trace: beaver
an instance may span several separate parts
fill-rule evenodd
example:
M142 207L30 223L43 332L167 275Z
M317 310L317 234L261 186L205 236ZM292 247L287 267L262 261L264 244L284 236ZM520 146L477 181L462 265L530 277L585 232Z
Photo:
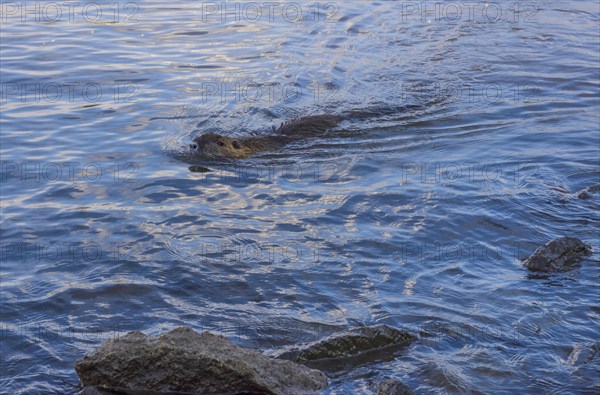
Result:
M277 129L274 125L270 135L234 138L211 132L207 132L194 138L193 142L189 144L190 155L195 159L208 160L237 159L245 158L259 152L278 150L289 143L309 137L318 136L331 129L335 128L342 120L341 116L323 114L303 117L294 119L281 124Z
M326 132L337 127L344 120L351 120L358 121L385 116L397 116L401 114L413 114L418 110L431 107L435 102L426 105L402 104L398 106L379 106L368 109L356 109L344 112L340 115L323 114L307 116L294 119L281 124L278 128L272 127L272 134L235 138L229 137L213 132L207 132L194 138L193 142L189 144L189 151L185 157L185 161L237 159L245 158L259 152L277 150L292 142L311 137L321 136Z

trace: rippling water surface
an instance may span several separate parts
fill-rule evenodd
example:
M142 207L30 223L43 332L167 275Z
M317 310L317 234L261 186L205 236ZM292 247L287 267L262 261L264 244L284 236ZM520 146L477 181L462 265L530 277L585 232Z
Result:
M329 374L332 383L327 393L371 393L378 380L399 378L420 393L599 393L600 357L572 367L566 362L574 345L599 343L599 194L588 200L577 199L576 191L599 182L599 7L596 1L540 1L519 4L380 2L284 3L269 6L245 2L224 4L151 1L103 3L35 3L2 3L2 114L1 118L2 270L2 392L14 394L74 393L77 380L73 362L105 340L136 328L152 335L182 325L224 333L239 344L264 350L315 339L350 326L381 323L407 328L423 337L403 353ZM344 121L337 132L236 162L185 164L172 156L195 135L208 129L232 136L267 133L273 125L297 116L325 113L345 114L358 109L370 115ZM539 245L561 235L575 236L592 245L594 253L570 272L543 276L530 274L520 262Z

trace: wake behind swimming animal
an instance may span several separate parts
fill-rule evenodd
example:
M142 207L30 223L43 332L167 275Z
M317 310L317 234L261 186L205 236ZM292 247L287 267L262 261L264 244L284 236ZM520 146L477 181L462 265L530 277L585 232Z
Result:
M189 144L189 151L191 159L206 160L239 159L249 157L256 153L277 150L292 142L307 138L321 135L327 131L336 127L341 121L343 117L332 115L314 115L295 119L281 124L279 128L273 127L272 134L263 136L252 136L236 138L227 137L213 132L207 132L194 138L193 142Z

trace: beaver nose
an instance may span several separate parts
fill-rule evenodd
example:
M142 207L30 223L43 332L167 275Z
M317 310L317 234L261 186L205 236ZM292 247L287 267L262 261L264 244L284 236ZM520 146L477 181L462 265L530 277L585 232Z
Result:
M189 146L190 149L194 150L194 151L198 149L198 145L195 143L190 143Z

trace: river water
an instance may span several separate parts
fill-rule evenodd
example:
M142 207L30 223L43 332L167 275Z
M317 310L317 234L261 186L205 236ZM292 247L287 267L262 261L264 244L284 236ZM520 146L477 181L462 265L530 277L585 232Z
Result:
M266 350L317 339L347 327L385 322L422 336L401 353L329 373L329 394L370 394L378 381L395 377L421 393L600 393L600 357L571 366L567 361L574 346L600 342L599 194L588 200L577 199L576 191L599 182L599 4L595 1L422 3L375 1L250 3L138 1L128 2L2 2L1 227L1 333L2 359L0 391L7 394L75 393L77 381L73 363L108 338L137 329L153 335L181 325L223 333L240 345ZM282 149L235 162L185 164L172 156L201 131L212 130L231 136L268 133L273 125L301 115L363 111L370 116L345 120L335 134L300 141ZM530 274L520 262L540 245L565 234L590 243L594 252L572 271L550 275Z

